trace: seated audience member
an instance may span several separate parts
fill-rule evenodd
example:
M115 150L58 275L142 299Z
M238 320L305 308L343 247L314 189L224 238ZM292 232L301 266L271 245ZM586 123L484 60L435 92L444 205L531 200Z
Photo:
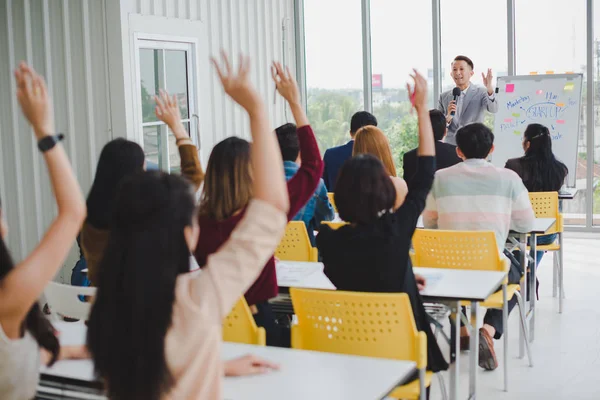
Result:
M402 178L397 177L396 170L393 160L392 152L387 138L383 132L378 128L374 126L366 126L356 131L355 140L353 151L354 156L361 154L370 154L374 156L382 162L386 171L390 177L393 183L397 193L394 210L398 208L403 202L408 190L406 183Z
M343 145L331 148L325 151L324 158L323 180L329 192L333 192L335 188L337 178L340 170L345 161L351 158L353 153L354 138L357 131L361 128L368 125L377 126L377 120L375 116L366 111L359 111L352 116L350 126L350 134L351 140Z
M124 177L145 169L145 156L143 150L137 143L121 138L116 138L105 145L100 155L94 180L87 199L88 215L81 232L80 243L88 268L88 277L92 286L96 286L97 274L97 266L101 259L110 235L110 224L115 200L119 186ZM162 91L160 97L156 97L156 115L158 119L166 123L175 136L180 156L181 173L193 184L195 191L199 188L204 178L204 173L200 164L196 147L191 140L181 122L180 112L175 95L171 98L166 92Z
M312 197L293 219L296 221L303 221L306 226L309 238L313 247L316 246L315 242L314 231L318 231L322 221L329 221L333 220L335 216L335 212L329 200L327 190L322 179L320 179L318 187ZM284 163L285 174L288 181L297 173L301 165L300 148L296 125L291 123L287 123L279 127L275 130Z
M31 399L35 397L39 379L40 364L51 365L59 359L85 357L86 353L83 347L60 346L53 327L41 311L38 301L45 288L63 265L85 217L85 204L81 191L59 138L55 134L52 106L44 80L28 65L21 63L15 72L18 101L25 117L31 126L47 166L51 187L57 203L58 213L40 242L24 260L15 264L5 242L8 232L3 210L0 203L0 398L5 399Z
M423 215L424 227L430 229L485 231L495 231L499 254L503 253L505 243L511 229L522 232L531 230L535 217L526 189L518 175L508 169L495 167L485 159L494 151L494 136L490 129L480 123L473 123L459 129L456 135L457 151L464 162L437 172ZM494 350L493 338L499 339L503 333L502 318L502 310L490 309L486 313L483 326L479 331L480 346L479 364L482 368L490 370L497 368L497 361ZM511 263L511 270L509 274L509 283L518 283L522 274L522 268ZM509 313L518 301L514 296L509 303ZM468 348L468 340L461 340L461 348ZM464 328L460 335L466 338L468 331Z
M221 359L222 321L246 289L256 278L281 239L285 228L288 201L281 158L276 141L271 133L265 105L250 82L249 60L241 57L238 72L233 74L229 63L223 54L227 68L222 68L214 62L225 92L248 112L253 140L251 159L253 170L253 196L240 223L223 246L210 258L201 273L190 272L189 253L195 249L199 234L197 222L194 191L190 183L181 177L155 171L138 173L124 179L114 204L114 217L110 237L98 270L98 289L89 322L87 342L93 359L95 370L106 383L107 394L110 399L219 399L223 397L222 382L224 375L246 375L259 373L275 365L251 356L225 362Z
M443 140L446 136L447 132L446 119L443 113L433 108L429 113L435 140L436 154L436 170L447 168L456 164L462 161L458 156L456 150L456 146L448 143L444 143ZM403 159L403 174L404 180L408 182L416 175L417 165L417 149L413 149L404 154Z
M428 369L435 372L447 369L447 364L433 335L418 289L426 284L422 277L415 277L409 258L411 240L433 180L435 169L434 141L427 109L427 81L416 73L414 94L419 124L419 168L417 177L410 186L405 200L397 210L393 210L396 197L396 191L387 171L381 161L369 154L358 155L347 161L342 168L334 193L336 205L341 218L349 223L336 230L324 225L317 237L317 245L324 264L324 271L338 290L366 292L403 292L409 295L418 330L426 332L428 341Z
M252 177L254 173L249 166L249 156L252 146L245 140L235 137L224 139L214 147L208 161L206 178L200 204L199 215L200 235L194 254L199 267L205 266L211 255L230 239L232 232L245 214L252 195ZM298 87L292 75L277 63L273 68L273 78L280 94L289 104L297 125L297 134L300 148L301 164L295 175L286 183L290 201L290 207L287 217L290 221L312 197L319 184L322 171L322 163L317 143L301 103ZM279 346L289 346L289 337L281 336L281 328L276 322L269 300L279 295L274 256L267 259L260 275L248 289L245 296L258 326L265 327L268 345Z
M552 140L548 128L540 124L535 123L527 126L524 133L523 144L525 155L519 158L510 159L506 163L505 167L517 173L521 178L525 186L529 192L558 192L563 185L568 172L566 165L556 159L552 151ZM557 234L537 236L536 244L544 245L553 243L556 239ZM545 252L538 251L536 257L538 266Z

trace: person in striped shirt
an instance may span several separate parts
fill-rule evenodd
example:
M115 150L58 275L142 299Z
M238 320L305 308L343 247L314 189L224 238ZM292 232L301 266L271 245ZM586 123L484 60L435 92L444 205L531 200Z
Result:
M514 171L493 166L487 159L494 149L494 136L491 130L481 123L472 123L459 129L456 136L458 155L464 162L436 172L434 183L428 196L423 216L424 227L430 229L495 231L498 250L501 255L510 230L526 232L532 229L535 216L529 199L528 192L521 179ZM480 342L479 364L483 369L494 370L498 365L494 349L493 339L500 339L503 332L502 319L502 311L489 309L486 313L483 327L479 330ZM509 274L509 283L518 283L522 274L522 267L512 262ZM468 348L468 332L464 328L461 332L461 348ZM514 297L509 303L509 314L518 300Z

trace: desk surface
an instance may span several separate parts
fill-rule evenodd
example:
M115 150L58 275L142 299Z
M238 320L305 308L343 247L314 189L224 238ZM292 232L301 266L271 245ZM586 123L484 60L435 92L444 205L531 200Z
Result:
M292 400L316 398L339 399L378 399L383 397L398 384L404 382L415 369L415 362L382 359L297 350L228 343L223 343L221 359L226 360L249 354L254 354L278 363L282 369L263 375L245 377L225 378L224 387L225 399L259 399L264 400L284 398ZM65 360L56 363L52 368L41 367L41 372L48 376L73 379L84 382L95 382L92 360ZM86 326L78 323L60 323L55 325L60 332L59 336L61 344L81 344L85 341Z
M569 200L574 199L574 198L577 193L577 189L575 188L565 188L567 189L563 189L558 192L558 198L562 200Z
M421 296L427 299L436 300L458 300L483 301L496 291L506 276L506 272L492 271L482 271L436 268L413 267L414 274L420 274L426 278L426 286L424 290L420 292Z
M398 384L404 382L415 369L415 363L411 362L308 351L248 345L232 343L224 343L222 350L222 359L230 359L251 353L278 363L282 369L258 376L226 378L224 388L224 398L228 400L249 399L271 400L284 398L289 400L322 399L379 399L384 397Z
M316 289L320 289L335 290L335 287L329 279L324 273L324 264L317 262L280 261L276 264L278 287L290 287Z
M532 229L528 232L519 232L522 233L528 233L543 234L551 228L556 222L556 218L535 218L533 229ZM511 233L513 232L512 230Z

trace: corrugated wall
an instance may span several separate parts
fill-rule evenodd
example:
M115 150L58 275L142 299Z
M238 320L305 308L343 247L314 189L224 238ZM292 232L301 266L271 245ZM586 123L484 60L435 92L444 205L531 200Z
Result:
M0 191L3 203L3 211L11 229L8 242L15 259L19 259L34 247L55 214L55 207L43 160L38 151L31 131L22 116L15 95L16 90L12 72L20 60L25 60L45 76L54 101L56 129L66 135L65 145L80 183L85 191L89 188L99 150L110 137L110 117L108 109L108 93L105 43L104 0L2 0L0 4L0 95Z
M274 101L274 89L269 70L270 63L274 60L284 61L295 71L294 4L294 0L131 0L135 5L135 12L141 14L203 21L208 24L209 54L218 55L221 48L232 54L242 52L249 55L252 61L253 80L268 104L271 123L274 127L289 120L292 116L283 106L281 99ZM208 145L203 147L203 162L206 163L210 148L224 138L234 135L250 138L247 119L240 108L223 96L219 83L214 76L209 76L211 91L208 95L211 100L212 132L201 132L203 144Z

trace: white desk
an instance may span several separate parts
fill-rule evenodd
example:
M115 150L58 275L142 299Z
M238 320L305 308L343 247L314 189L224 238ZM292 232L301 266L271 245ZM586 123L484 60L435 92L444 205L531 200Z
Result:
M382 359L306 351L228 343L224 343L222 349L222 359L227 360L247 354L254 354L278 363L282 369L263 375L245 377L225 378L224 391L226 399L258 399L265 400L282 398L291 399L379 399L384 397L396 386L403 383L416 369L415 362ZM93 373L93 364L91 360L66 360L57 362L52 368L41 367L40 371L46 378L38 389L39 393L59 395L75 399L104 399L99 388L99 384ZM59 323L55 326L60 332L59 336L61 344L81 344L85 342L86 326L78 323ZM65 390L65 381L71 382L70 390ZM64 383L62 385L50 386L51 381Z
M477 322L478 302L482 302L497 290L506 276L507 272L493 271L481 271L434 268L413 267L414 273L424 276L426 280L426 287L420 293L423 298L432 301L440 301L449 304L455 325L451 333L450 360L450 396L452 400L458 399L459 376L460 330L460 300L471 300L471 314L470 323L471 327L470 350L469 356L470 360L469 399L476 398L477 384L478 354L479 348L478 343Z
M272 400L284 398L288 400L322 399L367 400L384 398L396 386L403 383L417 369L414 362L355 356L318 352L228 343L224 343L222 350L222 359L230 359L248 354L254 354L279 364L282 369L262 375L247 377L225 377L224 396L225 400Z
M279 287L288 287L335 290L336 288L324 273L324 265L319 262L308 262L286 261L282 260L276 263L277 280Z

